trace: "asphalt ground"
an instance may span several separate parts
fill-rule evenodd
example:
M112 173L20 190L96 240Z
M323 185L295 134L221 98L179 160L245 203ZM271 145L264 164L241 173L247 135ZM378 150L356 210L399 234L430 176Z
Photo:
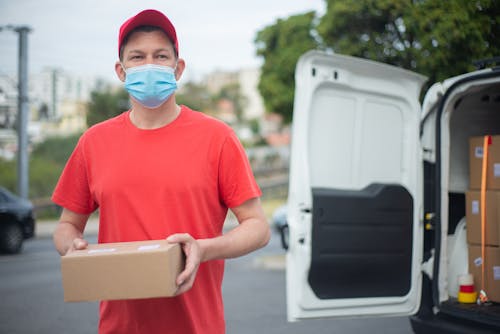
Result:
M291 323L286 320L285 270L284 261L285 252L280 245L279 235L274 230L268 246L243 257L226 261L223 289L227 334L253 334L257 333L274 334L300 334L304 333L325 334L356 334L361 333L404 334L411 333L408 317L360 319L317 319ZM60 268L60 258L54 248L50 235L56 223L52 223L42 227L38 237L27 241L21 254L0 256L0 274L1 279L0 292L2 299L0 306L0 333L19 334L29 333L52 334L64 333L81 334L96 333L98 317L98 303L64 303L63 298ZM90 234L91 222L86 237L92 243L96 242L96 236Z

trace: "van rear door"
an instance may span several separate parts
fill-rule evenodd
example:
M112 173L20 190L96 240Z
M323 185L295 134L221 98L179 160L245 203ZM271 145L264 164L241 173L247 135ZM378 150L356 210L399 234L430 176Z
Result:
M312 51L302 56L297 64L288 206L289 246L287 257L287 297L288 319L292 321L304 318L332 316L405 315L413 314L418 310L420 297L423 225L422 190L422 164L419 137L420 109L418 98L425 77L396 67L357 58Z

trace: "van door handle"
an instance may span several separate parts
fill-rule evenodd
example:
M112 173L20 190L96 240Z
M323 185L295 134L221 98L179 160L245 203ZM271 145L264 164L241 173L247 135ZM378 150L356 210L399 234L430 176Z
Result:
M284 224L284 225L280 227L279 232L280 230L281 244L283 249L288 250L289 248L289 228L288 224Z

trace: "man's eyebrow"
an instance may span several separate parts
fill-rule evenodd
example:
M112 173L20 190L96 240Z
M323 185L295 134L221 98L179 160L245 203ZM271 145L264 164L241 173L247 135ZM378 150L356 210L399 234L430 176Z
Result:
M168 48L158 48L153 51L154 53L163 52L173 53L173 50L172 50ZM138 49L133 49L128 51L129 54L133 53L138 54L144 54L145 52L145 51Z
M154 51L155 52L161 52L165 51L168 52L172 52L172 50L168 48L159 48Z

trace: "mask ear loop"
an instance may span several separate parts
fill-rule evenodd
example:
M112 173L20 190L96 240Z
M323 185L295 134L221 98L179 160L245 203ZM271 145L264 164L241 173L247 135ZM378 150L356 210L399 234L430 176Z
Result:
M174 75L176 82L177 80L177 71L178 61L177 59L175 65L173 69L174 69Z
M121 61L120 64L120 65L124 73L124 80L126 79L127 73L127 69L126 71L125 67Z

